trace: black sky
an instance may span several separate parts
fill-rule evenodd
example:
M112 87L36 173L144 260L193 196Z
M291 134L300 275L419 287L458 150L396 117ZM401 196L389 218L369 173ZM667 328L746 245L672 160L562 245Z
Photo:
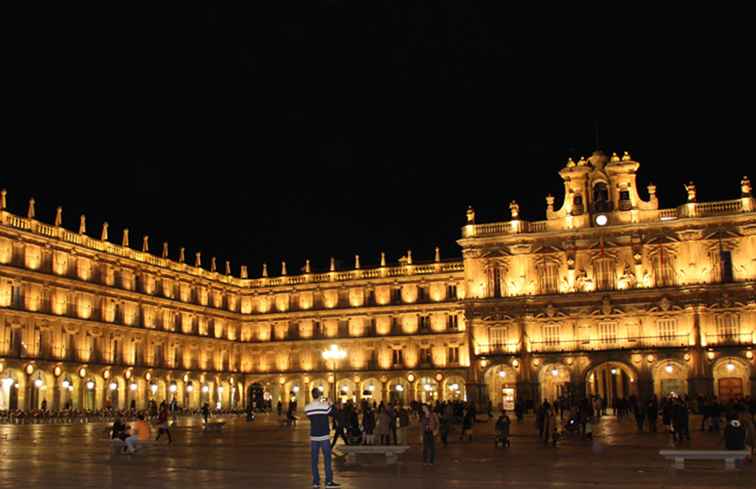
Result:
M741 176L751 170L754 102L750 30L739 25L737 12L722 16L700 11L700 18L652 15L622 22L623 16L571 20L554 13L523 17L504 2L250 2L253 6L206 9L183 6L101 10L8 12L13 42L4 49L5 134L0 185L8 189L11 209L23 214L29 196L37 197L38 219L52 221L55 206L63 205L66 226L76 230L79 213L86 212L90 233L97 236L102 220L110 221L112 241L119 241L121 227L128 226L135 244L148 232L154 251L167 239L175 256L179 246L224 260L248 265L256 277L264 260L276 274L283 258L294 271L308 258L321 269L332 255L351 265L353 253L360 253L364 265L375 263L382 249L392 261L412 247L415 259L430 259L437 243L445 257L459 256L456 242L467 204L475 205L480 221L506 220L508 202L516 198L526 219L544 219L546 193L562 196L558 171L569 156L589 155L595 145L594 121L599 121L599 145L610 152L628 150L641 162L640 185L655 181L663 207L677 206L684 201L683 182L696 180L702 200L736 198Z

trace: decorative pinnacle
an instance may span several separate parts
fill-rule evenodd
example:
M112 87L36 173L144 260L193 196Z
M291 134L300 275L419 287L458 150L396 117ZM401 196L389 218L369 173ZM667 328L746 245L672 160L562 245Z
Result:
M611 158L610 161L613 162L618 162L620 161L620 157L618 156L616 152L612 152Z
M30 219L34 219L35 215L35 205L36 201L33 197L29 200L27 212L27 218Z
M109 226L108 222L104 222L102 226L101 235L100 237L101 241L108 241L109 236L108 235L108 230Z
M83 235L86 234L86 218L84 214L83 213L80 217L79 232L79 234Z
M355 257L355 269L360 269L360 261L359 254L356 254Z
M162 247L162 252L161 256L163 259L167 259L169 254L169 249L168 242L163 242Z
M179 262L181 263L185 263L185 249L184 247L180 247L179 258Z
M385 253L383 252L381 252L380 257L380 265L381 267L385 267L386 266L386 262Z
M6 209L7 205L7 190L3 188L1 192L0 190L0 210L2 210Z
M147 235L146 234L143 238L142 247L142 252L148 253L149 251L149 236Z
M263 263L262 273L262 277L268 277L267 263Z
M412 264L412 251L408 249L407 254L407 264L410 265Z
M281 264L281 275L283 276L287 275L286 261L282 261Z
M305 273L307 274L311 273L310 259L306 259L305 266Z
M200 268L201 266L201 252L196 252L195 255L195 262L194 266Z
M330 264L329 271L333 272L334 270L335 272L335 259L336 258L332 257L330 259Z
M246 265L241 265L240 276L243 279L247 279L248 277L248 270Z
M62 224L62 211L63 211L61 206L57 206L54 224L55 227L60 227Z
M225 274L227 275L231 275L231 266L230 261L226 260L225 263Z
M624 151L623 158L622 156L622 161L630 161L631 159L631 157L628 151Z
M440 249L437 245L435 248L435 252L434 261L436 262L440 262Z
M518 219L519 215L519 206L514 200L510 203L509 207L511 212L511 217L513 220Z
M211 257L211 272L216 272L217 270L217 268L216 257Z
M466 214L467 224L474 224L475 222L475 212L472 206L470 204L467 209Z
M125 247L129 247L129 230L130 229L126 228L123 230L122 241L122 246Z

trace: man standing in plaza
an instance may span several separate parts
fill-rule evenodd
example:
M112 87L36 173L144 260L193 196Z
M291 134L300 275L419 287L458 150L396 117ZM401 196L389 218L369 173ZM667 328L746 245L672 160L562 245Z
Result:
M319 454L322 449L325 468L325 487L339 487L341 486L333 481L331 453L331 447L329 439L330 432L329 425L329 416L332 410L332 406L327 401L321 400L321 391L316 387L311 390L313 401L305 406L305 413L310 421L311 464L313 480L313 488L320 488L319 460Z

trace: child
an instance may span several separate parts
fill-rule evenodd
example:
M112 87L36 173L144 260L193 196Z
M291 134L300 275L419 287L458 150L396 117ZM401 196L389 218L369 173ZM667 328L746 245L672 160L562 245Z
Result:
M584 433L586 438L588 439L592 439L592 428L593 420L592 416L587 416L585 424L585 429Z

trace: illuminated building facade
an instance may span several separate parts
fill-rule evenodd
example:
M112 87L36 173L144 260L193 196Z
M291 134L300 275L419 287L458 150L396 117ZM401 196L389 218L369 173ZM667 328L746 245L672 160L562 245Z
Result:
M510 205L511 221L478 225L470 208L460 241L463 259L451 261L413 263L411 251L396 264L388 264L382 255L379 267L361 268L358 255L349 270L337 269L332 258L328 272L314 273L307 261L299 274L288 275L285 262L274 278L264 265L260 278L250 278L245 267L234 277L227 261L221 273L213 257L205 270L199 252L188 265L183 248L173 260L165 243L159 256L150 252L149 237L142 237L140 249L131 249L127 229L118 244L111 243L106 222L97 237L89 236L85 216L80 217L78 233L64 228L61 208L56 211L52 226L39 221L33 199L24 217L7 211L3 191L0 221L0 409L64 408L143 407L148 400L171 400L193 408L206 402L220 407L241 407L254 399L297 400L301 410L313 385L342 399L388 401L463 399L509 404L515 398L537 401L562 395L596 394L610 398L632 394L713 393L725 398L752 393L756 377L752 351L755 339L756 220L750 182L743 178L740 199L698 204L694 184L687 184L689 202L675 209L659 209L654 186L648 186L649 200L641 200L634 180L639 164L628 157L598 155L571 162L560 173L565 183L565 200L558 211L549 195L545 222L521 221L517 204ZM321 352L336 344L347 356L333 365Z

